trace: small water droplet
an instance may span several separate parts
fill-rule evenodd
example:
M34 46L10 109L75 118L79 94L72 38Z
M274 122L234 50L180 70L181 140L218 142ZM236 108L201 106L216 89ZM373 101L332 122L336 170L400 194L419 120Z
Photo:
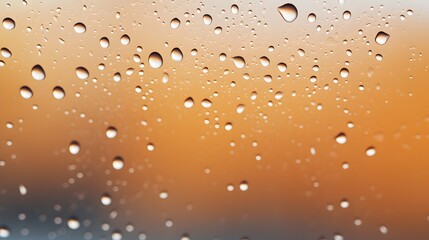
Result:
M150 153L151 152L155 150L155 145L152 143L148 143L147 145L147 149Z
M69 218L67 222L67 224L69 228L74 230L79 228L80 226L80 221L79 223L78 219L74 218Z
M229 123L226 123L224 127L226 131L231 131L233 127L232 123L228 122Z
M159 193L159 198L163 199L167 199L169 195L168 192L164 191Z
M178 48L174 48L171 52L171 58L175 61L182 61L183 57L183 55L182 51Z
M187 97L189 98L185 99L184 104L185 108L189 108L193 107L194 103L194 101L192 97Z
M106 37L102 37L99 42L101 47L104 48L108 48L110 44L110 42L108 38Z
M105 193L101 196L100 200L102 204L102 205L107 206L111 204L112 202L111 196L107 193Z
M340 204L341 208L345 208L344 209L349 207L350 205L349 201L346 199L342 199L340 202Z
M121 170L124 166L124 161L122 157L118 156L117 156L113 159L112 163L112 167L116 170Z
M241 104L239 104L236 109L236 112L240 114L244 112L245 108L245 105Z
M296 19L298 15L298 11L296 7L292 4L288 3L283 5L279 7L278 6L278 10L281 15L286 22L292 22Z
M335 138L336 142L339 144L345 144L347 142L347 138L345 134L345 133L342 132L338 134Z
M24 195L28 194L26 193L28 192L26 187L25 186L21 184L20 186L19 184L19 190L20 194L24 196Z
M208 99L204 99L201 101L201 105L205 108L210 108L212 106L212 102Z
M390 35L382 31L378 32L375 38L376 43L378 44L383 45L389 40L390 36Z
M152 52L149 56L148 60L151 67L156 69L160 68L163 64L163 59L161 55L157 52Z
M43 80L47 77L46 76L44 69L39 65L35 65L32 69L31 71L32 75L32 77L36 80Z
M308 16L307 21L308 19L308 22L312 23L316 21L316 15L314 13L310 13Z
M72 141L69 145L69 152L74 155L78 154L80 151L80 144L76 141Z
M351 17L351 12L350 11L347 11L343 12L343 19L345 20L349 20Z
M238 68L244 68L245 64L245 61L243 57L239 56L235 56L232 58L234 65Z
M375 147L371 146L372 147L368 147L365 152L366 152L366 155L370 157L374 156L376 154L376 150Z
M245 190L246 192L249 188L249 186L247 182L248 181L242 181L239 185L239 189L244 192Z
M388 233L388 229L385 225L381 225L379 228L380 232L383 234L387 234Z

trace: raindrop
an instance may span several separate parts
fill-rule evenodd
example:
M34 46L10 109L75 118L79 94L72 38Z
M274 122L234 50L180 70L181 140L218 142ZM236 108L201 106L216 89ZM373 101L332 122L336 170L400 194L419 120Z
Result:
M46 76L44 69L39 65L35 65L32 69L31 71L32 75L32 77L36 80L43 80L47 77Z
M171 28L176 29L180 26L181 23L179 19L177 18L175 18L171 20L170 24Z
M89 75L89 73L87 69L83 67L77 67L75 70L76 74L79 79L84 80L88 79Z
M169 195L168 192L164 191L159 193L159 198L163 199L167 199Z
M182 51L178 48L174 48L171 52L171 58L175 61L182 61L183 57L183 55Z
M262 66L266 67L270 65L270 60L265 56L264 56L259 59Z
M249 187L247 181L242 181L239 185L239 189L244 192L245 191L247 191Z
M7 227L3 226L0 226L0 238L8 238L10 235L10 231Z
M379 227L380 232L383 234L387 234L388 232L388 228L386 226L382 225Z
M24 196L25 195L27 194L27 189L24 185L20 184L22 185L19 185L19 190L20 194Z
M233 127L232 123L228 122L229 123L226 123L224 127L226 131L231 131Z
M245 61L243 57L239 56L236 56L232 58L234 65L238 68L243 68L245 65Z
M210 25L212 22L212 17L210 15L206 14L204 15L203 16L203 21L205 25Z
M343 19L345 20L349 20L351 17L351 12L350 11L347 11L343 12Z
M0 51L2 56L5 58L9 58L13 55L12 54L10 50L6 48L2 48Z
M244 112L245 108L245 105L241 104L239 104L236 109L236 112L240 114Z
M234 3L231 7L231 11L233 14L237 14L239 11L239 7L235 4Z
M69 145L69 152L74 155L78 154L80 150L80 144L76 141L72 141Z
M2 22L4 28L8 30L11 30L15 28L15 21L11 18L4 18Z
M152 52L149 56L148 60L151 67L156 69L160 68L163 64L163 59L161 55L157 52Z
M110 44L110 42L108 38L106 37L102 37L99 42L101 47L104 48L108 48Z
M278 6L278 10L281 15L286 22L292 22L296 19L298 15L298 11L296 7L292 4L288 3L283 5L279 7Z
M201 101L201 105L205 108L210 108L212 106L212 102L208 99L204 99Z
M59 100L64 98L65 96L65 92L63 88L59 86L56 86L55 88L54 86L53 93L54 98Z
M339 144L345 144L347 142L347 138L345 134L345 133L342 132L338 134L335 138L336 142Z
M76 33L82 33L86 32L86 27L83 23L79 22L80 23L76 23L74 26L74 29Z
M378 44L383 45L389 40L390 36L390 35L382 31L378 32L375 38L376 43Z
M124 166L124 161L122 157L118 156L114 158L112 162L112 167L116 170L121 170Z
M316 21L316 15L314 13L310 13L308 16L307 21L308 19L308 22L312 23Z
M112 202L111 196L108 194L106 193L102 195L100 200L102 204L102 205L107 206L111 204Z
M347 78L349 75L349 70L346 68L342 68L340 71L340 76L343 78Z
M376 154L376 150L375 147L372 146L366 149L366 155L370 157L374 156Z
M122 37L121 35L120 42L122 45L128 45L130 42L130 37L128 35L124 34Z
M344 209L349 207L350 205L349 201L346 199L344 199L340 201L340 204L341 208L345 208Z
M80 226L80 222L75 218L70 218L69 220L68 218L67 224L69 228L74 230L79 228Z
M20 92L21 96L25 99L29 99L32 98L33 94L32 90L27 86L24 86L20 88Z
M155 150L155 145L152 143L148 143L147 145L147 149L150 153L151 152Z
M105 133L107 137L107 138L112 139L116 137L117 135L117 129L115 127L109 126L111 127L108 127Z
M281 72L285 72L287 69L287 65L284 63L279 63L277 66L278 70Z
M188 97L184 102L184 104L185 108L189 108L193 107L194 103L194 101L192 97Z

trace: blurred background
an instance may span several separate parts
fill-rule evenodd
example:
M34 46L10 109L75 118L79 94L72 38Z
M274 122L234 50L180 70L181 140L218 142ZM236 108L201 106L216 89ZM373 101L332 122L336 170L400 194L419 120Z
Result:
M149 239L278 240L291 239L312 240L405 239L424 240L429 238L429 133L428 30L429 18L425 11L429 6L427 1L350 0L262 1L164 1L59 1L0 1L0 194L0 239Z

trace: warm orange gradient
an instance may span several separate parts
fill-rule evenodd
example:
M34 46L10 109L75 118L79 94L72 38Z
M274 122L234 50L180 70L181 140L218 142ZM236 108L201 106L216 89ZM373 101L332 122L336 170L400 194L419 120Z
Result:
M0 48L7 48L12 54L10 58L0 57L0 112L0 225L10 230L10 239L115 239L112 233L122 232L122 239L180 239L186 233L190 239L348 239L403 239L426 240L429 235L429 100L427 26L429 20L425 11L429 6L425 1L319 1L290 1L298 10L298 18L292 22L284 21L277 9L287 1L31 1L17 1L0 2L0 20L11 17L17 25L11 31L0 25ZM147 56L156 51L164 58L162 67L155 69L150 66ZM33 79L30 69L37 64L43 67L47 77L40 81ZM381 30L391 35L386 45L378 45L374 37ZM54 86L61 86L67 95L59 101L52 96ZM76 76L75 69L82 66L89 71L89 79L83 80ZM115 170L111 163L116 156L122 156L125 164L123 169ZM19 94L22 85L31 88L33 96L26 100ZM71 216L79 219L80 227L74 231L66 225ZM175 47L183 52L183 61L174 61L170 55ZM79 141L80 151L75 156L68 151L71 141ZM104 193L111 194L112 204L104 207L99 200ZM106 137L106 128L114 126L119 132L113 140ZM245 68L237 68L232 59L237 55L245 59ZM80 22L86 25L86 33L77 33L72 26ZM334 138L340 133L346 133L347 142L339 145ZM169 24L174 17L180 19L180 26L174 30ZM186 108L183 101L191 96L195 102L192 108ZM109 48L101 48L99 41L104 37L109 38ZM125 33L132 39L128 45L122 45L120 39ZM209 99L213 105L206 109L200 104L203 99ZM271 64L265 68L259 59L265 55ZM205 25L203 19L206 13L212 17L211 25ZM370 146L377 150L372 158L365 154ZM245 180L249 189L242 192L238 186ZM342 67L350 70L346 79L340 75ZM315 22L308 22L307 17L311 12L317 16ZM277 63L286 63L287 71L279 71ZM240 103L246 107L242 114L235 111ZM24 185L28 192L24 195L20 194L19 185ZM230 9L234 3L240 8L235 15ZM342 18L345 11L351 11L351 19ZM160 199L160 192L168 192L168 199ZM340 207L341 200L347 200L349 207ZM166 220L173 220L173 227L166 227ZM228 122L233 126L230 132L224 128ZM113 80L116 73L121 73L120 81ZM147 144L155 145L154 151L148 151ZM216 27L223 28L220 34L213 33ZM226 190L229 183L235 187L233 191ZM223 52L227 56L224 62L219 57ZM271 75L271 83L264 80L266 75ZM110 228L103 230L102 223L108 223Z

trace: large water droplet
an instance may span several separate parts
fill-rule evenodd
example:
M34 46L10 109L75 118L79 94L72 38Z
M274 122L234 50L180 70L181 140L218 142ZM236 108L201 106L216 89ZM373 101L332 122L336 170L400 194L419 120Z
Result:
M44 80L46 76L44 69L39 65L35 65L32 69L31 71L32 75L32 77L36 80Z
M156 69L160 68L163 64L163 59L161 55L157 52L152 52L149 56L148 60L151 67Z
M170 24L171 28L175 29L179 27L181 23L179 19L177 18L175 18L171 20Z
M371 146L372 147L368 147L366 150L366 155L370 157L374 156L376 154L376 150L375 147Z
M33 94L32 90L28 86L24 86L20 88L20 92L21 96L25 99L29 99L32 98Z
M171 58L175 61L182 61L183 57L183 55L182 51L178 48L174 48L171 52Z
M3 226L0 226L0 238L8 238L10 235L10 231L7 227Z
M288 3L283 5L279 7L278 6L278 10L281 15L286 22L292 22L296 19L298 15L298 11L296 7L292 4Z
M86 32L86 27L83 23L79 22L80 23L76 23L74 26L74 29L76 33L82 33Z
M6 58L10 58L12 56L12 52L7 48L1 48L0 52L3 57Z
M249 185L248 185L247 181L242 181L239 185L239 189L242 191L247 191L249 189Z
M89 73L87 69L83 67L77 67L75 70L76 74L79 79L84 80L88 79L89 75Z
M11 30L15 28L15 21L11 18L4 18L2 22L4 28L8 30Z
M111 196L108 193L104 193L101 197L100 202L101 200L102 205L107 206L111 204L112 202Z
M345 20L349 20L351 17L351 12L349 11L345 11L343 14L343 19Z
M64 98L65 96L65 92L63 88L59 86L56 86L55 88L54 86L53 93L54 98L59 100Z
M346 68L342 68L340 71L340 76L343 78L347 78L349 75L349 70Z
M124 34L122 37L121 35L120 42L122 45L127 45L129 44L131 40L129 36L127 34Z
M239 7L235 4L234 3L231 7L231 11L233 14L237 14L239 11Z
M346 133L342 133L342 132L338 134L335 138L336 142L339 144L345 144L347 142L347 138L345 134Z
M69 228L74 230L79 228L80 226L80 221L79 223L78 219L74 218L70 218L69 220L68 218L67 224Z
M112 167L116 170L121 170L124 166L124 161L122 157L118 156L114 158L112 162Z
M245 65L245 61L243 57L239 56L236 56L232 58L234 65L238 68L243 68Z
M232 123L228 122L229 123L226 123L224 127L226 131L231 131L233 127Z
M377 33L375 40L377 44L383 45L389 40L390 36L390 35L382 31L381 31Z
M210 108L212 106L212 102L208 99L204 99L201 101L201 105L205 108Z
M204 15L203 16L203 21L205 25L210 25L212 22L212 17L210 15L206 14Z

